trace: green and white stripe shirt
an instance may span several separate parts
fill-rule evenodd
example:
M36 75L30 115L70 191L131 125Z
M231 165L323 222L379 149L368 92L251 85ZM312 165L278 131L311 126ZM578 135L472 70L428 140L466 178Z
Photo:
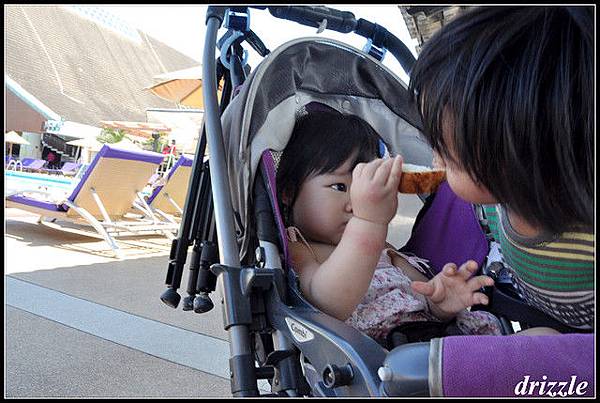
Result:
M490 231L495 241L499 243L504 262L512 277L514 286L528 304L544 312L569 326L582 329L591 329L594 325L594 294L595 264L594 260L595 238L593 230L586 232L566 232L557 236L542 234L533 238L526 238L515 232L510 223L505 209L499 205L484 205L483 208Z

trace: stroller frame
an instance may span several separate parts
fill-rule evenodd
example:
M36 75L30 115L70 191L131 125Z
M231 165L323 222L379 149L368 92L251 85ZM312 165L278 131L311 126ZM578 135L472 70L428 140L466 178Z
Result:
M228 104L232 93L245 79L241 46L235 45L220 50L229 56L228 69L223 64L223 56L215 60L214 55L217 42L217 32L224 20L228 28L245 29L248 42L266 55L264 45L243 24L244 7L211 7L207 10L203 71L203 91L205 107L205 117L197 155L204 155L207 143L211 151L208 165L199 158L194 159L188 195L184 206L180 230L172 245L166 283L168 288L161 298L167 305L177 308L180 298L176 291L179 287L188 247L193 244L188 292L183 309L205 312L214 306L208 295L216 286L215 275L222 293L224 327L228 332L231 351L230 364L232 396L259 396L257 379L270 379L273 394L288 396L312 395L333 396L386 396L378 371L386 359L386 351L373 340L339 321L320 312L305 301L298 290L286 291L284 271L278 250L276 228L264 183L257 179L255 187L255 206L259 243L257 265L253 267L241 267L228 179L225 155L220 117ZM315 26L326 17L331 21L328 28L350 33L357 24L352 15L323 7L269 7L269 11L276 16ZM408 71L415 59L405 45L382 27L360 20L362 35L368 38L374 56L382 56L387 46ZM409 381L399 393L405 395L428 395L427 365L418 368L406 368ZM217 101L217 82L226 79L220 106ZM420 343L423 357L428 358L429 343ZM233 34L226 35L220 41L231 45ZM390 373L383 378L390 380Z
M253 212L258 240L255 257L251 264L242 267L235 223L242 227L241 219L233 208L221 117L249 72L244 66L245 57L241 42L246 40L263 58L270 52L248 26L248 7L210 7L206 17L206 37L203 56L203 89L205 117L193 165L179 231L172 244L166 279L167 290L161 295L161 300L175 309L182 298L177 294L190 245L192 249L189 267L190 273L182 310L204 313L214 308L209 296L217 287L221 290L224 327L229 335L231 391L233 396L260 396L258 380L269 379L272 396L442 396L447 392L440 374L451 373L463 365L461 360L453 360L452 351L461 351L471 341L458 337L403 344L388 351L361 332L321 312L305 300L280 257L278 232L273 213L277 206L269 187L272 182L262 164L253 186ZM361 19L356 21L353 14L318 6L267 7L272 15L314 27L324 27L345 33L355 32L370 40L364 50L379 61L388 49L408 74L415 60L403 43L382 27ZM540 349L551 341L572 361L556 371L574 369L584 374L594 373L587 360L581 369L578 364L593 344L593 336L567 335L567 338L530 338ZM532 348L517 337L497 339L499 348L513 352L515 347L529 352ZM553 369L557 360L536 357L529 361ZM461 393L462 384L454 378L449 381L450 392ZM229 31L217 42L217 32L223 23ZM220 105L217 100L217 82L224 81ZM207 146L211 149L208 161L203 160ZM217 45L221 48L221 57L214 59ZM448 358L442 365L442 355Z

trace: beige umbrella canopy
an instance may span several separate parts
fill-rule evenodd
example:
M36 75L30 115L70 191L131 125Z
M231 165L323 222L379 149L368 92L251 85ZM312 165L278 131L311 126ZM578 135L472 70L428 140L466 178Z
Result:
M80 157L79 159L81 160L81 156L85 156L86 160L81 162L87 163L91 161L92 157L92 153L98 152L102 148L103 144L98 141L93 137L89 137L83 138L67 142L66 144L80 147L79 153ZM83 149L87 149L87 154L83 154Z
M117 143L110 144L113 146L124 149L129 150L138 151L142 150L139 146L126 137L125 136L122 140Z
M190 68L167 73L152 77L158 83L144 89L150 90L154 94L166 100L178 103L178 104L192 107L200 109L204 109L202 90L202 65ZM222 85L220 85L218 95L219 100L221 95Z
M5 142L10 144L9 151L8 155L12 155L12 148L13 144L29 145L30 143L14 131L10 131L6 133L5 132L5 136L4 140Z
M90 151L94 151L96 152L100 150L103 144L98 141L93 137L86 137L88 138L84 138L70 141L65 144L76 146L89 149Z

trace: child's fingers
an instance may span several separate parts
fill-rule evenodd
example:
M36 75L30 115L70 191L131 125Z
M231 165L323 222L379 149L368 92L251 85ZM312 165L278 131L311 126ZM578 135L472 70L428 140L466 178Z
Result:
M466 281L477 271L479 267L477 263L476 262L472 260L468 260L468 261L462 264L458 270L458 272L465 281Z
M494 285L494 281L491 277L483 275L482 276L478 276L471 279L467 282L467 286L470 291L475 291L487 286L492 286Z
M483 305L488 305L489 301L488 297L485 294L481 293L477 292L479 293L474 293L472 296L472 300L471 304L474 305L480 304Z
M362 172L362 176L363 176L369 179L372 179L377 169L384 161L383 159L376 159L366 164Z
M447 264L443 266L442 271L443 274L450 277L456 274L457 268L456 264L452 263L447 263Z
M353 181L355 181L364 174L363 173L366 163L360 163L356 165L352 172L352 177Z
M395 189L397 189L399 183L401 178L402 172L402 166L403 162L402 157L398 155L394 159L392 165L392 169L387 181L386 186Z
M428 282L414 281L412 282L411 283L411 288L417 293L421 294L425 296L429 296L433 295L434 291L434 288L432 284Z
M388 159L381 163L375 172L373 179L374 182L383 186L385 185L390 174L392 167L393 159Z

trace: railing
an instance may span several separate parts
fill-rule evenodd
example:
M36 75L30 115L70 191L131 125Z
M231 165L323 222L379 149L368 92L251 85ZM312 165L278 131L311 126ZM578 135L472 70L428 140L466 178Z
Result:
M170 170L173 165L174 165L178 158L174 155L172 154L168 154L163 161L163 162L159 167L157 171L157 173L163 175Z
M14 160L10 160L5 169L8 170L18 171L17 170L20 165L20 169L22 172L23 168L22 163L20 160L16 160L12 159Z
M42 144L47 147L51 148L54 151L62 155L67 155L73 157L76 147L66 144L66 140L65 140L60 137L50 133L42 133Z

